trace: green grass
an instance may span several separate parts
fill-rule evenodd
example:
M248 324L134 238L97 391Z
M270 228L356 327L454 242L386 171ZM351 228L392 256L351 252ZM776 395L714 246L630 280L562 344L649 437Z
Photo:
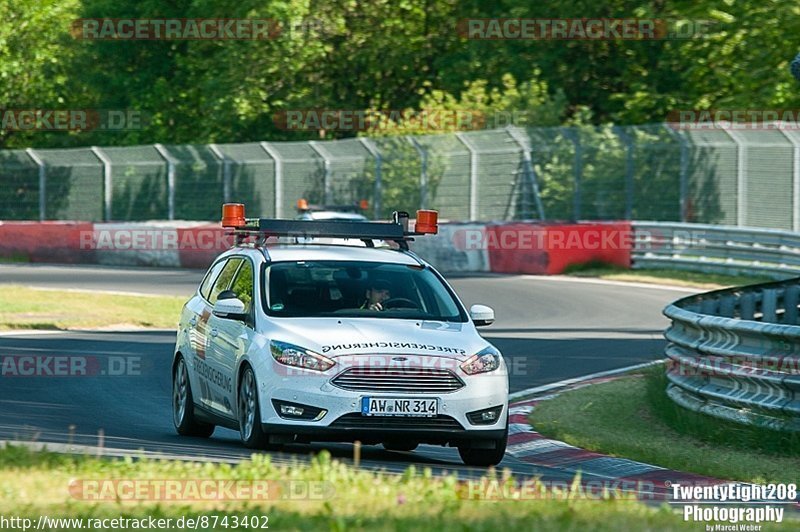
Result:
M14 285L4 285L0 293L0 330L19 329L45 329L60 330L114 327L141 327L172 328L176 327L185 298L168 296L147 296L121 295L72 291L40 290Z
M591 277L612 280L658 284L705 289L709 290L733 286L738 286L773 281L770 277L756 275L752 276L731 275L686 271L682 270L664 269L633 270L601 262L594 261L589 263L569 265L565 270L563 274L579 277Z
M26 263L30 262L29 257L25 254L18 252L13 252L8 255L4 256L0 256L0 263Z
M285 530L482 530L490 531L505 530L685 530L687 525L670 507L653 508L631 500L619 499L590 500L574 497L556 500L538 499L496 501L478 500L465 494L464 486L455 476L435 477L429 469L410 469L399 475L361 470L332 459L324 450L308 463L274 464L268 455L259 454L237 465L145 460L109 460L31 452L21 447L0 448L0 514L24 516L35 520L40 515L63 518L143 517L222 516L268 516L270 529ZM218 501L133 501L129 500L87 501L68 489L83 480L191 480L225 479L243 481L289 481L323 486L322 496L307 500L297 497L277 497L259 500ZM514 481L506 473L490 472L490 477L499 482ZM793 529L788 523L777 529Z
M800 464L800 446L798 438L742 426L687 411L672 403L665 394L666 380L663 367L658 366L640 376L634 376L565 392L554 399L539 403L531 416L532 425L543 434L582 448L674 469L725 479L754 482L796 482Z

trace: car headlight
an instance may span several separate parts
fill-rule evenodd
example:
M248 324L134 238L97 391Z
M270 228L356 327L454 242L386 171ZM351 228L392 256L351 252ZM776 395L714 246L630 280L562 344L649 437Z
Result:
M283 342L272 340L270 343L270 350L274 359L281 364L306 369L323 372L326 371L335 365L334 361L324 356L299 346Z
M490 345L478 353L471 357L460 366L463 371L469 375L473 375L490 372L496 370L500 367L500 352Z

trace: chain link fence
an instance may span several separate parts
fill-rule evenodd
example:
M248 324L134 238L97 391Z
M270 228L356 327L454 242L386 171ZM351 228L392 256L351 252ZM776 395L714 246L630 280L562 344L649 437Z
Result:
M329 141L111 147L47 150L0 150L0 220L56 220L127 221L169 219L216 221L223 201L246 202L249 212L270 217L292 217L297 199L322 204L351 204L366 198L373 218L385 218L394 210L438 209L443 219L469 221L540 219L559 220L636 220L676 221L800 230L800 132L784 130L678 129L665 124L568 128L508 128L448 134L387 137L366 137Z

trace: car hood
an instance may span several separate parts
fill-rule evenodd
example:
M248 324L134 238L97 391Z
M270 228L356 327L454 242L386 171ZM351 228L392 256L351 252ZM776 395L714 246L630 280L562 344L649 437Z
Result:
M351 318L286 318L272 321L267 337L301 346L331 358L343 355L364 354L409 354L439 356L465 360L487 346L488 342L479 335L471 323L457 323L434 321L395 319Z

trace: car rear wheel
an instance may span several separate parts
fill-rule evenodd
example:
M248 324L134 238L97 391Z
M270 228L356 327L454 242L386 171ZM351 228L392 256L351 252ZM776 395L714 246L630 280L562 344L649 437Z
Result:
M173 420L177 433L185 436L210 437L215 429L214 425L198 421L194 414L194 403L188 375L188 371L183 356L178 358L173 375Z
M492 449L481 448L467 444L458 447L459 453L464 464L469 466L484 467L493 466L499 464L504 457L507 445L508 435L508 429L506 428L505 436L494 441L495 447Z
M269 447L269 436L262 430L260 409L256 379L253 370L248 364L243 370L239 385L238 402L238 408L240 433L240 437L244 445L249 448L260 449L265 449Z

